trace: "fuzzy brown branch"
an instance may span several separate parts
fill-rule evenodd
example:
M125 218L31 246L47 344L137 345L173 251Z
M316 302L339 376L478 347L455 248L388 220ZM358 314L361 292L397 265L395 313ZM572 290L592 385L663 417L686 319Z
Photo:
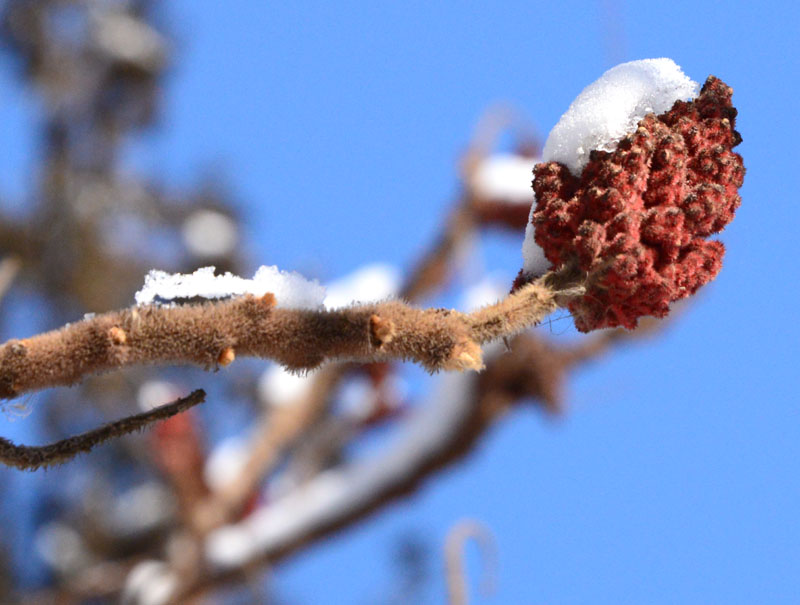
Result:
M348 365L329 365L316 375L310 394L294 404L278 409L264 418L243 470L218 492L198 506L194 521L196 527L203 533L234 519L262 479L281 458L282 453L324 412L328 396L348 370ZM558 411L560 404L558 389L563 372L560 367L554 368L559 362L554 350L548 348L539 340L531 337L518 341L530 363L527 381L549 410ZM527 315L517 310L518 298L514 304L505 301L478 311L469 316L474 337L482 343L502 335L511 335L526 326ZM542 306L552 304L550 297L537 289L531 289L527 296L535 300L522 306Z
M0 438L0 463L23 470L34 470L38 468L51 466L67 462L79 454L87 452L105 441L142 429L155 422L169 418L205 401L205 391L196 390L188 396L146 412L127 417L104 425L76 436L70 437L48 445L36 446L16 445L4 438Z
M413 360L430 371L480 369L482 365L480 345L497 338L512 335L539 322L575 291L563 285L564 276L547 275L496 304L471 314L443 309L418 309L397 301L364 305L332 311L316 311L276 308L271 293L260 298L246 296L222 302L172 307L147 306L104 314L29 339L9 341L0 347L0 397L10 398L32 390L77 383L87 376L134 365L188 363L214 369L240 355L272 359L294 370L310 370L329 360L379 361L392 359Z

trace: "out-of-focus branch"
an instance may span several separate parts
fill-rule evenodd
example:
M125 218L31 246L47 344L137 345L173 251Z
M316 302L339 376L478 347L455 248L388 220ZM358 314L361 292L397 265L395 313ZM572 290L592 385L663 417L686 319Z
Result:
M560 353L567 365L575 365L601 356L612 347L629 341L640 340L653 336L660 331L664 329L673 322L677 311L676 307L682 307L682 304L675 304L669 317L663 318L646 317L639 320L639 324L635 330L630 330L619 328L602 330L590 337Z
M464 563L464 549L468 540L473 539L480 546L484 560L484 579L482 583L482 589L484 593L491 593L493 586L497 564L497 550L493 534L483 523L472 519L464 519L455 524L448 533L445 543L445 567L449 601L449 605L465 605L469 602L467 581Z
M175 601L180 602L208 584L236 576L242 568L258 561L276 561L305 545L352 523L401 496L413 492L421 480L470 449L477 437L494 416L502 411L499 407L486 408L475 401L476 374L451 374L444 377L445 383L432 401L418 407L397 442L374 457L325 472L237 524L220 529L210 534L206 543L206 555L213 572L204 575Z
M264 415L256 432L247 459L241 471L217 492L198 504L193 520L201 534L231 521L237 517L266 474L277 464L281 456L302 432L322 414L333 384L338 381L345 369L344 365L328 365L318 372L308 395L293 404L279 407Z
M5 296L11 286L19 271L21 264L20 259L14 256L9 256L0 261L0 300Z
M403 287L400 294L402 298L410 300L419 300L444 282L450 270L450 262L460 244L470 236L475 230L476 221L469 204L462 201L455 207L442 232L433 247L422 259L414 270L411 277Z

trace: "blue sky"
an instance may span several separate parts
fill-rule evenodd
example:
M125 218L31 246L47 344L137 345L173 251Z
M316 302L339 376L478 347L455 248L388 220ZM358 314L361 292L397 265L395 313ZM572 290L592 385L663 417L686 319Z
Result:
M662 336L617 352L574 374L565 418L554 422L523 408L500 424L465 463L430 482L419 494L281 566L276 582L280 592L297 603L369 603L391 584L390 549L398 535L417 532L435 549L452 523L465 515L482 519L496 535L500 560L498 591L487 603L711 603L794 602L800 590L800 482L796 468L800 453L797 298L794 258L798 257L797 169L794 165L798 132L798 8L796 3L705 2L635 3L615 2L361 2L221 3L178 0L165 9L165 22L175 36L177 49L159 129L129 145L128 166L173 183L190 185L200 172L221 175L236 194L248 225L248 249L256 263L277 264L328 280L374 260L409 266L434 235L457 191L456 163L480 114L494 101L509 101L523 110L545 135L581 89L618 61L670 56L696 81L714 73L734 88L747 175L736 220L721 236L729 250L720 276ZM15 142L0 161L4 192L20 192L32 181L29 98L13 86L6 65L0 81L4 97L0 137ZM520 237L492 237L483 251L488 267L513 277L520 265ZM441 602L444 588L435 559L429 602Z

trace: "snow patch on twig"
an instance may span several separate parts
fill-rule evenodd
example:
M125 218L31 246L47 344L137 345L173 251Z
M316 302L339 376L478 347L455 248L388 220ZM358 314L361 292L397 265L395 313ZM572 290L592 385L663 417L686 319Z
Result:
M535 227L533 223L533 213L536 208L536 202L534 201L529 214L528 223L526 227L522 250L523 258L523 268L526 273L533 278L539 277L543 275L551 269L552 265L546 257L543 249L535 242Z
M259 398L263 404L272 407L287 407L307 398L313 385L315 371L300 374L288 370L277 364L271 364L263 373L258 382L258 392Z
M126 580L122 596L122 603L126 605L163 605L171 599L178 589L179 581L176 573L172 571L166 563L154 560L145 560L135 565Z
M638 60L621 64L609 70L581 92L551 131L543 149L543 162L559 162L565 164L573 175L579 176L588 162L591 150L614 151L618 143L625 135L634 131L638 123L649 113L659 114L668 111L677 100L687 100L696 96L700 85L684 74L679 66L668 58ZM531 277L537 277L549 270L550 264L539 245L535 242L532 215L536 206L535 202L532 207L523 245L523 270Z
M325 297L325 289L316 280L311 281L294 272L280 271L276 266L261 266L250 280L228 273L221 275L215 275L215 266L201 268L190 274L171 274L157 270L151 270L145 278L144 287L135 294L136 305L142 305L194 298L217 299L248 294L262 296L267 293L275 294L277 307L290 308L320 309Z
M217 492L224 488L234 477L238 477L243 471L248 461L253 444L253 439L248 436L237 435L223 440L212 449L207 458L203 472L204 479L213 492Z
M238 231L235 221L229 216L216 210L202 209L194 212L188 216L181 228L182 235L185 243L190 252L199 257L204 258L222 257L231 254L236 247L239 237Z
M533 199L533 192L531 184L533 179L533 167L538 162L538 158L523 156L518 154L499 153L488 156L478 164L471 182L474 195L483 200L501 201L506 203L523 204L530 204Z
M376 302L396 295L399 290L401 280L399 271L391 265L379 263L375 263L362 267L351 273L327 285L326 290L327 294L324 300L324 304L327 309L334 309L344 307L354 303Z
M485 306L494 304L503 299L507 295L508 289L508 278L499 274L487 275L482 279L465 290L461 298L461 303L458 307L465 312L473 312Z

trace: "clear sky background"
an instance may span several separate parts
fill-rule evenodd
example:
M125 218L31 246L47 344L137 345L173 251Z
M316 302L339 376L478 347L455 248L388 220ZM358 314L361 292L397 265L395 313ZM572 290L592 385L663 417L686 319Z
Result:
M252 259L329 280L374 260L409 266L434 236L457 192L456 163L480 114L494 101L509 101L523 110L545 135L581 89L619 61L670 56L696 81L712 73L733 87L747 175L737 218L721 237L728 249L722 274L664 334L608 356L573 376L566 417L553 423L531 407L520 409L495 428L467 461L431 481L418 494L280 566L276 580L279 593L293 603L371 603L393 585L391 550L400 535L413 534L437 550L452 523L464 516L479 518L493 530L500 548L497 593L477 603L794 603L800 594L800 403L798 305L798 172L797 167L800 10L795 2L489 2L216 2L180 0L165 7L164 22L176 39L176 62L168 83L161 127L129 147L129 168L160 176L166 183L191 184L200 172L222 175L239 200L247 225ZM22 135L33 120L6 67L0 81L5 100L0 140L15 142L0 161L6 192L23 192L31 182L32 143ZM482 251L486 266L511 280L521 263L519 238L494 238ZM427 602L442 603L445 588L435 549ZM471 554L471 576L478 575L477 557Z

